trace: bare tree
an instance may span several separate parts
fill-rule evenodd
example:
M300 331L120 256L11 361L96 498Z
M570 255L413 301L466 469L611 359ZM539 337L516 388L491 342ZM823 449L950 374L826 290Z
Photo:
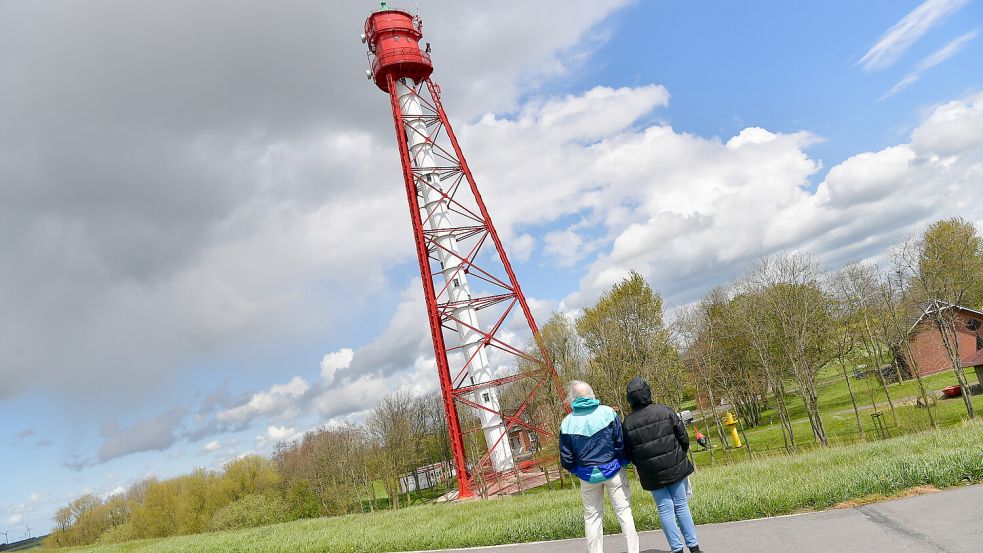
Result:
M883 372L881 368L884 362L884 355L882 343L875 335L875 321L882 319L886 315L879 311L883 304L878 300L879 278L876 266L863 263L853 263L840 270L833 281L834 291L851 312L856 324L858 336L866 354L867 364L874 372L874 376L881 386L889 405L895 426L899 425L897 411ZM893 366L898 383L902 381L901 369L897 362Z
M849 393L858 431L858 435L861 440L866 438L848 368L848 359L856 344L856 339L859 332L858 314L855 303L850 293L851 287L849 282L850 278L846 273L847 269L843 269L834 276L833 281L834 293L835 291L832 315L835 330L834 335L834 346L837 358L842 370L844 379Z
M587 354L583 341L577 333L573 320L564 313L554 312L545 325L541 328L540 337L556 371L563 381L586 379Z
M818 398L817 376L821 368L832 358L829 337L831 330L829 308L829 299L822 286L822 273L817 262L811 257L800 254L764 258L749 273L750 280L759 291L767 308L776 319L780 332L782 349L797 385L815 438L825 447L829 444L820 410Z
M399 509L400 477L415 467L415 457L414 434L412 428L411 411L414 398L405 390L398 390L386 396L372 412L366 423L369 430L379 448L376 452L385 487L390 499L390 508Z
M697 404L702 412L704 403L700 401L699 394L705 392L711 419L717 431L718 443L726 444L724 433L716 408L718 399L714 390L714 374L717 369L711 352L716 346L713 331L705 332L707 325L704 311L699 304L679 309L676 314L675 325L683 347L683 361L690 374L694 384L699 391L697 395ZM714 460L713 450L711 446L710 451L711 465Z
M911 349L910 336L912 321L920 315L920 310L914 302L909 301L905 291L903 271L893 273L881 272L878 290L882 314L880 332L882 339L892 349L896 363L905 365L906 369L916 380L918 386L920 403L924 406L931 426L937 429L937 423L934 411L934 400L928 396L921 373Z

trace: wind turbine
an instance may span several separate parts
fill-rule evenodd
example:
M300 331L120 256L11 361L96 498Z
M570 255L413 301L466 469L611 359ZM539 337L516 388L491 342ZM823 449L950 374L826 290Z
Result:
M25 524L26 529L26 533L27 539L30 539L31 537L31 527Z
M10 542L8 542L8 537L9 529L2 532L0 532L1 533L4 535L5 540L4 544L6 545Z

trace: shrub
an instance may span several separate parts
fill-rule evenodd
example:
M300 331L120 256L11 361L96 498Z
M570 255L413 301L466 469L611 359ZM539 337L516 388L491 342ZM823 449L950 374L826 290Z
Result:
M127 523L112 527L103 532L96 543L103 544L111 544L125 542L136 538L135 530L130 523Z
M251 494L243 497L223 507L216 512L207 528L212 531L230 530L247 528L266 525L285 521L289 519L287 505L281 498L262 494Z

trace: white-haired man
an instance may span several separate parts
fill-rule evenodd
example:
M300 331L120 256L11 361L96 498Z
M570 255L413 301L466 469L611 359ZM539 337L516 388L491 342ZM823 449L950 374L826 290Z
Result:
M588 384L581 381L573 381L567 384L567 402L573 411L561 422L560 447L561 466L581 480L580 488L584 506L585 531L589 553L603 553L603 495L606 490L627 542L627 553L639 553L639 544L629 501L631 494L625 468L628 462L624 446L621 419L612 408L601 404Z

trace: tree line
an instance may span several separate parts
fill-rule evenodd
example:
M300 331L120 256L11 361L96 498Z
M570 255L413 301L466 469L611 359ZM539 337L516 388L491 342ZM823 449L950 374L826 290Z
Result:
M760 425L762 412L773 408L778 417L785 449L793 453L803 439L826 446L830 437L819 400L824 387L830 385L830 367L837 368L848 389L858 434L864 438L859 390L855 390L850 367L867 366L868 382L880 388L896 426L899 418L889 383L914 378L930 426L937 426L936 415L909 342L909 334L918 319L932 325L944 346L951 370L963 391L967 418L976 417L957 342L959 320L950 305L983 309L983 245L975 225L959 217L932 223L921 236L895 245L880 263L856 261L832 271L825 270L815 257L801 253L779 254L756 260L739 279L711 290L694 303L676 309L671 324L664 322L661 297L635 272L574 318L557 312L543 328L542 336L562 377L588 380L603 399L625 412L624 386L636 374L649 379L661 402L678 409L683 399L697 398L705 420L712 421L722 444L725 440L717 407L724 398L740 419L742 430ZM787 398L799 397L811 430L805 437L796 434Z
M896 245L881 263L857 262L827 272L814 257L799 253L774 255L753 262L745 274L728 285L714 288L693 304L677 308L668 322L662 298L638 273L632 273L575 316L555 312L541 330L540 339L561 378L589 381L600 398L626 415L625 384L636 375L650 381L655 399L676 409L694 398L724 443L718 406L724 398L739 417L741 431L760 425L762 412L773 408L778 416L785 448L794 453L804 440L826 446L830 438L819 399L834 366L848 386L859 437L865 435L850 367L865 365L871 377L863 380L881 389L892 417L898 417L889 382L914 378L918 383L919 399L932 426L938 423L907 338L914 320L927 317L941 337L966 402L967 418L975 415L956 343L956 321L947 304L983 308L983 243L973 224L959 217L935 222L920 237ZM309 432L296 442L277 444L270 458L253 455L228 462L220 472L201 469L172 479L147 479L109 497L83 496L58 511L48 546L70 546L240 528L302 518L398 509L412 502L411 488L419 490L434 482L442 492L453 487L452 461L442 403L437 393L417 398L399 389L384 398L361 424L332 425ZM550 385L531 408L555 432L564 413L558 391ZM503 410L516 409L532 383L522 379L501 390ZM799 397L809 423L809 435L797 434L787 401ZM472 459L485 452L480 433L471 433L466 444ZM474 414L461 410L464 428L473 425ZM540 443L547 455L557 445Z
M149 478L134 484L124 491L103 497L88 493L56 511L55 527L45 543L50 547L75 546L251 527L303 518L370 512L379 509L397 509L410 503L413 491L436 484L438 491L452 487L451 458L442 405L436 393L416 398L401 390L386 396L361 425L345 424L326 426L306 433L299 441L277 443L271 456L250 455L227 462L219 472L200 468L188 474L168 479Z

